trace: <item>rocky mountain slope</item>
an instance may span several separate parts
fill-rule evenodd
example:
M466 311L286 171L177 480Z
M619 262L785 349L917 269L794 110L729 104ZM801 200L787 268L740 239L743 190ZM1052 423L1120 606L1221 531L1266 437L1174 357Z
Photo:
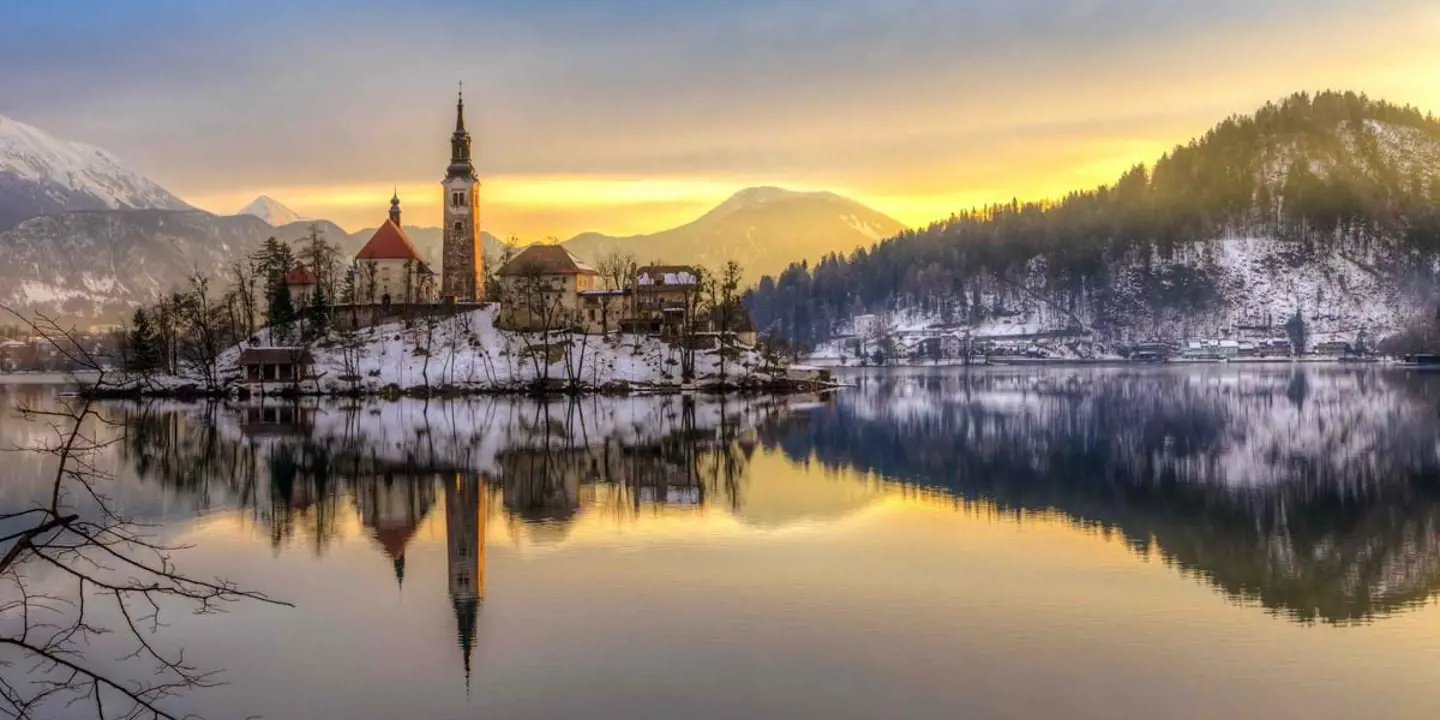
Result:
M749 301L757 322L803 341L820 342L852 331L857 314L875 314L888 330L950 327L990 336L1072 335L1107 341L1284 334L1283 325L1298 316L1312 342L1332 339L1355 340L1363 332L1372 341L1401 332L1434 315L1440 277L1440 122L1414 111L1350 94L1297 95L1249 116L1228 119L1206 135L1165 155L1152 167L1137 166L1110 186L1073 194L1057 202L1001 205L970 211L844 257L832 257L811 268L794 267L761 282Z
M65 211L129 208L146 209L189 210L190 206L154 182L124 165L111 154L90 145L58 139L33 126L0 116L0 230L10 228L31 217Z
M640 263L655 261L692 264L716 268L733 259L740 263L750 278L777 272L788 264L805 260L812 262L831 252L846 252L897 234L905 228L897 221L856 201L828 192L795 192L771 186L743 189L695 221L679 227L648 235L617 237L587 232L563 243L569 250L593 263L606 253L617 251L633 254Z
M130 210L71 212L36 217L0 234L0 253L7 261L0 264L0 304L25 312L43 312L80 321L111 322L127 317L136 305L147 303L184 284L196 272L206 275L218 286L231 264L248 256L272 236L290 243L308 235L312 223L295 223L276 228L251 215L217 216L198 211ZM351 240L339 227L321 221L318 226L327 238Z

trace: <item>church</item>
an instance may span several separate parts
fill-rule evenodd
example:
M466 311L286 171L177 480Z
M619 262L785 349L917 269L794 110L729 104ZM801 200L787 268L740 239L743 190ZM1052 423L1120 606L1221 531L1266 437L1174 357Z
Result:
M455 127L450 139L450 160L442 183L443 237L438 288L433 269L426 263L402 227L399 194L392 196L389 215L355 257L356 302L362 304L428 303L441 300L447 303L476 303L483 300L483 254L479 220L479 182L471 156L472 139L465 127L462 93L457 99Z

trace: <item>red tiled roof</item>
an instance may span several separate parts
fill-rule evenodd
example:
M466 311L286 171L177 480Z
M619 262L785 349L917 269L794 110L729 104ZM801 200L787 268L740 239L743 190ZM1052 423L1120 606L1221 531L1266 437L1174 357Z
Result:
M421 261L421 257L403 230L388 218L375 232L370 239L356 255L357 259L366 260L381 260L388 259Z
M598 275L597 271L587 265L575 255L559 245L530 245L497 272L500 276L534 275Z
M417 529L408 525L403 525L396 527L376 528L374 532L375 536L385 553L393 559L404 555L408 544Z
M290 285L316 285L316 278L312 273L303 267L296 267L285 274L284 279L285 284Z

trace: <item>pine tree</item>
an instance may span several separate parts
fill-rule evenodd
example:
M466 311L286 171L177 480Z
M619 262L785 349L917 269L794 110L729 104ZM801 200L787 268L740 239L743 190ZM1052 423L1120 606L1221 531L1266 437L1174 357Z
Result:
M307 308L309 330L312 335L321 335L329 328L329 299L325 292L323 284L317 283Z
M127 351L127 370L135 372L145 372L155 370L159 365L159 342L156 330L142 307L134 313L131 327L126 337Z
M285 283L281 282L272 286L267 302L267 320L272 329L278 328L282 329L287 328L296 318L296 313L289 288Z

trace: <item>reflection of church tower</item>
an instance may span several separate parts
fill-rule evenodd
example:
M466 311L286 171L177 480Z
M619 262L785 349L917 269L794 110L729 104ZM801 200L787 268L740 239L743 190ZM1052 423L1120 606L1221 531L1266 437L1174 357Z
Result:
M356 501L364 523L392 561L397 582L403 585L406 548L435 501L433 483L414 477L397 477L388 474L383 478L373 476L361 478L357 484Z
M484 535L485 511L480 480L476 477L457 474L448 480L445 487L447 552L449 591L457 621L457 640L462 653L467 683L469 682L471 657L476 639L476 627L479 604L484 594Z

